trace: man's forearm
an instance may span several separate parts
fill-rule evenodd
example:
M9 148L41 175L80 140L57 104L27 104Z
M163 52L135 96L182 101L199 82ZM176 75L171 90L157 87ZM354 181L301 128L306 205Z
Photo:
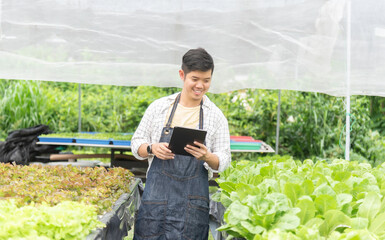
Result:
M139 148L138 150L138 154L140 157L147 158L148 156L147 148L148 144L147 143L143 143Z
M162 143L155 143L151 145L152 153L155 157L165 160L172 159L176 156L172 152L168 147L168 143L164 142L160 142ZM143 157L144 158L148 158L149 156L147 149L147 148L149 144L145 143L139 147L138 152L139 156Z

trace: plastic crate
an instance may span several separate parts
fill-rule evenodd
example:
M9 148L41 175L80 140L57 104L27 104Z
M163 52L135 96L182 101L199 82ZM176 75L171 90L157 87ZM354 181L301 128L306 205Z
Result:
M253 141L254 139L252 137L248 136L230 136L230 140L239 141Z
M76 143L89 144L95 144L104 145L108 145L112 144L112 141L111 140L95 139L88 139L76 138Z
M38 140L41 142L52 142L67 143L71 143L75 142L75 139L73 138L66 138L50 137L38 137Z
M231 149L234 150L259 150L261 147L262 143L260 142L231 142L230 145Z
M131 146L131 141L127 140L112 140L112 144L115 145L130 146Z

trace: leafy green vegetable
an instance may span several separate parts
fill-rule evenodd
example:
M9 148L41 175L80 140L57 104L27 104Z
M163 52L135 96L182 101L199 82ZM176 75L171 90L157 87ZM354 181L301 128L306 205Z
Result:
M385 233L385 213L380 213L375 217L369 227L369 230L374 233L378 235L384 235Z
M305 224L307 222L315 216L316 209L314 205L314 202L310 199L312 198L303 198L299 200L296 206L296 207L300 209L300 211L297 215L300 217L301 223L301 224Z
M372 220L378 213L380 209L381 204L381 200L377 193L371 192L369 192L366 196L364 200L361 204L358 210L357 215L359 217L369 219L369 221L373 221Z
M108 170L102 167L89 168L91 167L81 168L70 166L65 167L61 166L47 166L35 165L25 166L6 164L0 163L0 197L4 199L11 198L15 200L18 206L34 202L38 204L45 202L53 206L63 201L81 201L98 206L98 214L103 214L110 210L114 202L124 193L130 192L130 184L134 179L132 173L126 169L120 168L112 168Z
M247 239L375 239L383 239L385 235L385 164L372 168L369 164L337 159L329 163L322 161L314 163L309 160L301 162L288 157L268 157L255 161L246 161L232 162L231 166L223 172L217 180L221 189L215 196L214 199L222 202L227 209L224 215L225 224L218 229L227 232L230 237L243 237Z
M15 201L11 199L9 200L0 200L0 239L36 239L47 240L51 239L66 240L79 240L83 239L94 229L105 226L104 224L97 220L97 210L96 206L75 202L65 201L60 203L55 206L51 206L44 204L37 206L32 203L29 205L18 207Z
M321 235L326 237L330 235L331 233L339 228L351 228L350 218L340 211L338 210L328 210L324 215L324 221L319 228L320 232Z

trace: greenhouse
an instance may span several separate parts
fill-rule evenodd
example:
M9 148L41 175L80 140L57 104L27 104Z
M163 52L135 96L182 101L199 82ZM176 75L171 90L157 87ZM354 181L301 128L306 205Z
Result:
M117 0L111 1L61 0L21 1L0 0L0 239L220 239L385 239L385 48L385 2L370 0L277 0L145 1ZM196 146L200 149L176 154L171 146L169 155L191 157L204 167L210 179L207 183L209 197L196 199L188 192L189 204L208 212L202 230L185 231L190 209L175 211L173 222L187 222L182 235L167 232L174 224L166 224L158 229L148 220L164 213L143 213L149 197L159 186L152 181L160 157L159 134L154 142L141 142L139 134L153 128L161 112L151 113L152 107L165 97L180 94L172 105L186 106L186 80L191 72L202 74L207 70L185 70L182 60L189 50L204 48L213 60L211 74L204 77L208 92L194 88L196 99L196 125L206 134ZM215 121L203 113L208 101L216 106L227 121L228 129L218 117ZM217 137L206 128L209 124L222 129L225 139ZM228 156L214 151L218 146L219 139L226 143ZM186 192L193 180L178 179ZM162 199L171 203L177 198L171 193ZM166 180L165 189L173 189L174 180ZM138 226L146 220L149 228L141 231ZM192 212L194 222L200 217L198 212ZM163 115L173 116L176 107ZM163 166L174 161L159 161ZM143 128L146 119L153 121ZM164 203L157 198L157 207ZM194 84L202 79L195 76ZM171 171L168 178L176 179ZM203 148L203 155L195 156ZM170 127L165 119L164 128Z

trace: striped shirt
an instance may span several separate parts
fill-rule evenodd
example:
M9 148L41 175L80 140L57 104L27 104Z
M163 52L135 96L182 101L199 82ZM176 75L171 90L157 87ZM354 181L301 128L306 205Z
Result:
M214 154L218 156L219 160L219 167L217 171L213 170L204 162L205 166L209 171L211 176L213 172L222 172L228 167L231 161L230 142L230 137L227 119L225 117L219 108L205 96L202 108L203 108L203 114L204 124L203 129L207 131L206 140L206 147ZM135 157L140 160L146 159L138 155L138 150L141 145L145 143L151 144L159 142L169 108L173 105L173 104L178 93L165 97L159 99L150 104L132 138L131 143L132 152ZM148 170L152 164L153 157L148 158L149 166Z

